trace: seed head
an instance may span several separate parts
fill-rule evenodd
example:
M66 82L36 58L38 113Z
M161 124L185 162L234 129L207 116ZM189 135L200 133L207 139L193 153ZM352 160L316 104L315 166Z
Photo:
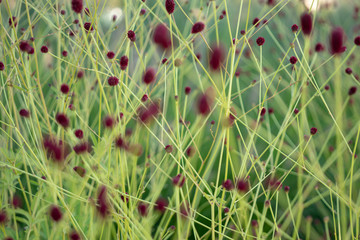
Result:
M265 39L262 37L258 37L256 41L256 42L258 46L262 46L265 42Z
M50 209L49 213L52 220L56 222L59 222L62 218L62 213L59 208L58 206L52 205L50 208Z
M205 27L205 24L202 22L198 22L194 23L194 24L191 31L192 34L195 34L203 31Z
M22 117L29 118L30 116L30 112L26 109L21 109L19 112L20 116Z
M239 192L241 192L246 193L248 190L248 184L246 180L244 179L239 179L237 182L236 187Z
M168 14L172 14L174 12L175 8L175 4L174 0L165 0L165 7L168 13Z
M143 82L148 85L155 81L156 79L156 72L154 68L147 68L143 76Z
M77 78L81 79L84 75L84 72L80 70L79 70L77 74Z
M191 92L191 87L187 86L186 86L184 90L186 95L189 95Z
M64 94L68 94L68 93L70 89L68 85L66 84L62 84L60 88L60 91Z
M227 191L231 191L234 187L234 186L233 182L229 179L225 180L222 184L222 185Z
M69 236L70 240L80 240L81 239L79 234L74 230L69 234Z
M298 30L298 25L294 24L293 24L291 28L291 29L295 34Z
M111 86L115 86L119 83L119 79L117 77L113 76L112 76L108 78L108 84Z
M66 50L62 51L62 53L63 57L67 57L68 56L68 52Z
M349 96L354 95L356 93L357 89L357 87L356 86L352 86L349 90L348 92Z
M259 18L256 17L253 21L253 26L254 24L256 28L257 27L260 25L260 22Z
M145 15L146 11L146 9L141 9L139 15L140 13L140 17L141 16Z
M158 24L154 31L153 38L154 43L155 43L164 49L171 47L171 40L169 31L165 24Z
M313 127L310 129L310 131L311 135L315 135L317 132L317 128Z
M121 70L125 70L127 68L129 59L128 58L128 57L124 55L124 57L123 55L120 59L120 66Z
M94 30L93 24L90 23L92 22L85 22L84 25L84 30L85 28L86 32L90 32Z
M285 186L284 189L285 193L288 193L290 189L290 187L289 186Z
M298 114L299 110L296 108L295 107L294 112L295 115Z
M345 71L347 74L351 75L353 71L352 70L351 68L346 68Z
M341 27L337 27L333 29L330 36L330 53L333 54L338 54L343 53L346 49L346 47L342 44L344 44L345 34L344 36L344 31Z
M136 35L134 31L130 30L129 30L127 34L127 35L130 40L130 41L135 42L136 40Z
M105 116L103 120L103 125L104 123L105 128L113 128L115 124L115 121L113 117L109 115L108 115L106 116Z
M30 53L32 50L33 49L30 44L26 41L21 41L19 45L20 50L23 52L25 52Z
M56 116L56 120L58 124L59 124L63 127L65 128L69 127L70 123L69 119L68 118L65 113L58 113Z
M44 45L45 46L42 46L40 50L41 50L42 53L47 53L48 51L48 47Z
M108 59L113 59L115 57L115 53L113 51L109 51L107 54Z
M305 14L301 15L301 24L302 30L305 35L310 35L312 30L313 23L312 22L312 15L311 15L308 13L303 13Z
M146 102L148 99L148 95L146 94L144 94L141 99L142 102Z
M214 47L212 52L210 54L210 59L209 63L211 70L215 70L213 71L219 70L225 58L225 56L223 48L221 46L218 46Z
M83 8L83 1L81 0L72 0L71 5L72 3L72 10L76 13L81 13L81 12Z
M289 60L291 64L294 64L292 65L296 64L298 60L297 59L295 56L290 57L290 60Z

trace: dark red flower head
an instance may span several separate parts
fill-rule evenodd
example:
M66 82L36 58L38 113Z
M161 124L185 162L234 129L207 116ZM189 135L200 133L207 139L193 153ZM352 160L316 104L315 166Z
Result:
M84 153L89 152L91 151L91 147L89 143L85 141L86 142L82 142L77 144L73 147L73 149L75 152L75 153L79 155L79 154L83 154Z
M200 96L198 99L197 106L198 112L202 115L208 115L210 112L214 101L215 95L213 88L209 87L204 94L200 95Z
M155 81L156 79L156 72L154 68L147 68L143 76L143 82L148 85Z
M20 116L28 118L30 117L30 112L26 109L21 109L19 112Z
M68 85L66 84L62 84L60 88L61 92L64 94L68 94L68 93L70 89Z
M205 24L202 22L198 22L194 23L194 24L191 30L191 33L194 34L198 33L203 31L205 27Z
M135 42L136 40L136 35L134 31L130 30L129 30L127 34L127 35L130 40L130 41Z
M172 145L167 145L165 146L165 150L167 153L171 153L173 150L173 149Z
M139 203L138 208L138 210L139 214L143 217L147 216L148 212L148 205L144 203Z
M165 0L165 7L168 13L168 14L172 14L174 12L175 8L175 4L174 0Z
M260 25L260 21L259 18L255 18L253 21L253 26L254 24L256 28L257 27Z
M15 16L11 17L13 18L9 18L9 22L8 20L9 24L9 26L12 27L16 27L17 25L17 21Z
M20 50L23 52L25 52L30 53L32 50L33 49L30 44L26 41L21 41L19 45Z
M150 123L153 118L157 116L160 112L160 107L158 103L153 102L144 107L145 106L143 106L138 109L138 113L139 119L141 122L146 124Z
M141 15L139 16L143 16L146 12L146 9L141 9L139 14Z
M111 86L115 86L119 83L119 79L118 78L114 76L110 76L108 79L108 84Z
M302 30L305 35L310 35L312 30L313 23L312 22L312 15L308 13L303 13L305 14L301 15L301 24Z
M234 186L233 182L229 179L225 180L222 184L222 185L227 191L231 191L234 187Z
M345 72L350 75L351 75L353 71L352 70L352 69L348 67L348 68L345 69Z
M46 152L49 158L53 159L55 162L60 163L61 163L65 160L69 153L70 152L69 149L68 145L63 142L60 140L58 140L53 137L46 136L43 140L43 145Z
M107 54L108 59L113 59L115 57L115 53L113 51L109 51Z
M248 184L246 180L244 179L239 179L236 184L236 187L239 192L241 192L246 193L248 190Z
M168 203L167 199L161 197L159 198L158 199L155 204L154 209L162 213L164 213L165 212L167 207L168 207Z
M186 86L184 90L186 95L189 95L191 92L191 87L187 86Z
M75 166L73 169L80 177L84 177L86 173L86 171L83 167L79 166Z
M47 53L48 51L48 47L44 45L45 46L42 46L40 50L41 50L42 53Z
M315 135L317 132L317 128L313 127L310 129L310 131L311 135Z
M110 211L110 209L107 197L107 189L105 186L101 186L98 191L97 205L96 208L101 217L105 218L106 217L109 215Z
M80 240L81 239L79 234L74 230L69 234L69 236L70 240Z
M58 123L59 124L63 127L65 128L69 127L70 123L70 121L66 115L65 113L58 113L56 116L56 120Z
M297 59L295 56L290 57L290 60L289 60L291 64L294 64L292 65L296 64L298 60Z
M2 71L6 68L5 67L4 63L0 61L0 71Z
M124 55L124 57L123 55L120 59L120 66L121 70L125 70L127 68L129 59L128 58L128 57Z
M22 206L22 202L21 198L17 195L14 195L12 200L11 202L12 206L16 209L16 208L20 208Z
M258 37L256 41L256 42L258 46L262 46L265 42L265 38L261 37Z
M153 41L158 45L164 49L171 47L171 41L170 34L165 24L158 24L154 31L153 37Z
M103 122L103 123L106 128L113 128L115 124L116 123L114 118L112 116L108 115L104 117Z
M321 52L325 50L325 48L323 44L321 43L317 43L315 47L315 51L317 52Z
M7 213L6 214L5 210L0 210L0 225L4 225L7 221L8 220Z
M294 24L293 24L291 28L291 29L294 33L298 31L298 25Z
M81 0L72 0L71 5L72 3L72 10L76 13L81 13L81 12L83 8L83 1Z
M94 30L93 24L92 24L89 22L85 22L84 25L84 30L85 28L86 32L90 32Z
M56 222L59 222L62 218L62 212L61 212L59 207L54 205L53 204L50 208L50 209L49 213L52 220Z
M78 139L82 139L83 137L83 131L81 129L77 129L77 131L76 129L74 133L75 135Z
M352 86L349 90L348 93L350 96L355 94L357 90L357 87L356 86Z
M173 177L172 181L174 185L179 187L181 188L185 182L185 178L186 180L185 176L181 175L183 174L179 174L177 175L174 177Z
M356 46L360 46L360 36L357 36L356 38L355 36L354 43Z
M215 46L210 54L209 64L211 69L212 70L219 70L225 58L224 49L220 46Z
M344 31L341 27L337 27L333 29L330 36L330 53L333 54L338 54L343 53L346 49L346 47L342 44L344 44L345 36Z

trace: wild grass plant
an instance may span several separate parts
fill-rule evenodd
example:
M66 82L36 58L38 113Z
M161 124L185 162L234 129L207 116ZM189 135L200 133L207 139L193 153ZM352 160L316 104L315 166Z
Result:
M1 38L0 47L0 197L0 239L299 239L357 239L360 235L360 167L358 162L360 129L359 96L360 29L359 2L350 0L324 5L322 1L313 1L307 9L300 0L195 0L125 0L117 1L65 0L1 0L0 5Z

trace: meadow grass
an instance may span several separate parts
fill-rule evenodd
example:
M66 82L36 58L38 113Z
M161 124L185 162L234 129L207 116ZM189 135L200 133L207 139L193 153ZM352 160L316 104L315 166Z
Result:
M337 7L318 5L319 11L308 10L299 0L218 0L214 1L160 0L83 1L79 0L1 0L0 5L1 38L0 51L0 172L1 178L0 239L293 239L358 239L360 235L360 192L358 188L360 173L358 161L360 126L359 69L360 53L359 3L350 0L339 2Z

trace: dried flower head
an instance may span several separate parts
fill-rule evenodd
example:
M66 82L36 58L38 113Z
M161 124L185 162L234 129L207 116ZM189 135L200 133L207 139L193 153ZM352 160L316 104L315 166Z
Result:
M127 35L130 40L130 41L135 42L136 40L136 35L134 31L130 30L127 32Z
M175 1L173 0L165 0L165 7L168 13L168 14L172 14L174 12L175 8Z
M124 55L124 57L123 55L120 59L120 66L121 70L125 70L127 68L129 59L128 58L128 57Z
M81 0L72 0L71 5L72 3L72 10L76 13L81 13L81 12L83 8L83 1Z
M119 79L118 78L114 76L110 76L108 79L108 84L111 86L115 86L119 83Z
M258 37L256 41L256 42L258 46L262 46L265 42L265 39L262 37Z

